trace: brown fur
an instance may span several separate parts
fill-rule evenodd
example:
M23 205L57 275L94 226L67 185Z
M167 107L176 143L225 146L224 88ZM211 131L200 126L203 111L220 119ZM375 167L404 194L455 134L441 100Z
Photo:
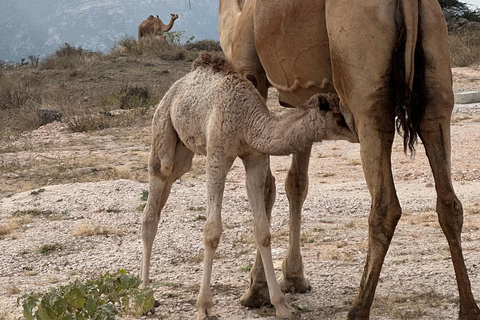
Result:
M450 121L454 104L447 28L442 10L437 0L371 0L367 1L333 0L278 1L262 0L248 0L242 8L236 0L220 0L219 27L221 46L239 72L252 81L263 97L267 96L268 83L278 89L280 103L297 107L314 94L334 92L340 96L340 108L351 129L357 133L361 144L360 151L365 178L371 195L372 204L369 219L369 246L364 269L357 294L347 315L347 319L368 319L383 263L396 227L402 213L395 188L392 170L391 154L396 128L404 137L404 147L413 151L417 136L422 139L435 181L438 219L449 245L458 288L461 320L480 320L480 311L473 296L460 242L463 217L462 206L454 191L451 175L451 152ZM290 243L282 268L283 272L282 291L307 292L311 287L304 275L300 244L301 208L308 191L308 163L311 149L293 155L292 164L285 183L286 192L290 203ZM269 300L258 254L251 272L251 286L241 299L243 306L258 306L258 300Z
M158 18L151 15L139 25L138 30L138 38L139 40L144 37L148 35L153 35L162 34L168 31L173 27L174 21L178 18L178 14L171 13L171 17L170 21L166 26L162 21L162 20Z
M215 73L220 73L224 76L237 73L232 63L226 59L223 53L213 52L202 52L199 56L192 64L192 72L198 68L204 68L212 70Z

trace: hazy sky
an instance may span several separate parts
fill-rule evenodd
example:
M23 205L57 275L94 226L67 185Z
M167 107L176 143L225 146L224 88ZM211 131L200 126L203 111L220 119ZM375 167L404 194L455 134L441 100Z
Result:
M467 0L465 1L461 1L469 4L471 4L480 8L480 0Z

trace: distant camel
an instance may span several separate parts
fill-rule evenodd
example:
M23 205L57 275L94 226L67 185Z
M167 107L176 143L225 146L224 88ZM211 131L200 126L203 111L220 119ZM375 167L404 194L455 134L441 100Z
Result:
M152 126L152 144L149 162L149 195L143 217L142 230L143 252L141 274L143 285L148 285L152 245L157 232L160 215L169 195L172 184L184 174L190 170L194 153L207 155L207 207L203 241L205 247L203 277L197 301L198 319L216 319L211 310L213 304L210 283L214 256L222 233L221 210L226 175L237 157L242 158L246 171L247 192L254 218L254 237L263 262L271 300L278 317L290 319L297 316L295 310L288 304L276 279L271 252L270 218L275 196L275 178L266 179L269 168L269 154L286 155L309 148L314 141L329 140L346 140L358 143L356 135L351 132L340 112L338 97L334 94L323 95L319 94L312 96L302 107L278 116L271 114L260 94L250 82L234 70L232 65L221 54L203 53L194 63L191 72L179 80L171 87L157 107Z
M158 34L162 34L168 31L173 27L174 21L178 18L178 14L172 13L170 21L168 25L164 24L160 18L150 15L147 19L142 22L138 28L138 38L139 40L147 35L154 34L154 35Z

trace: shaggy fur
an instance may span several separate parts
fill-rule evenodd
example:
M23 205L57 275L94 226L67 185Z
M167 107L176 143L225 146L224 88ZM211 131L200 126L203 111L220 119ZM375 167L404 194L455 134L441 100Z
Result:
M167 200L172 183L189 170L194 153L207 155L207 218L204 231L205 258L203 279L197 302L199 312L198 319L204 319L213 316L211 309L213 305L210 288L211 273L214 254L222 232L221 209L225 178L236 157L240 157L244 163L247 175L247 190L254 217L254 231L258 249L262 257L272 302L279 317L290 319L295 312L287 303L276 281L270 245L270 215L274 200L274 180L266 177L269 167L269 154L283 155L303 150L314 142L326 139L342 139L354 142L357 138L347 127L340 113L330 108L330 102L338 98L331 96L314 95L303 109L297 109L277 117L270 113L264 101L252 84L233 70L231 64L220 55L204 53L195 61L191 72L179 80L171 87L157 107L152 126L153 136L151 152L149 161L150 191L143 218L142 231L143 246L142 279L144 284L148 284L151 252L162 208Z

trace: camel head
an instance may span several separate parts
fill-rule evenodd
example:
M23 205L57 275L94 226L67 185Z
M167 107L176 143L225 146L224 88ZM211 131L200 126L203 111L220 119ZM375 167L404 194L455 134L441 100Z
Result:
M345 140L354 143L359 143L358 136L350 130L343 115L340 110L340 100L337 94L332 93L322 94L318 93L309 98L302 107L305 108L318 108L321 117L325 123L326 131L324 140Z
M178 18L178 14L172 13L171 15L171 19L174 20L176 20Z

